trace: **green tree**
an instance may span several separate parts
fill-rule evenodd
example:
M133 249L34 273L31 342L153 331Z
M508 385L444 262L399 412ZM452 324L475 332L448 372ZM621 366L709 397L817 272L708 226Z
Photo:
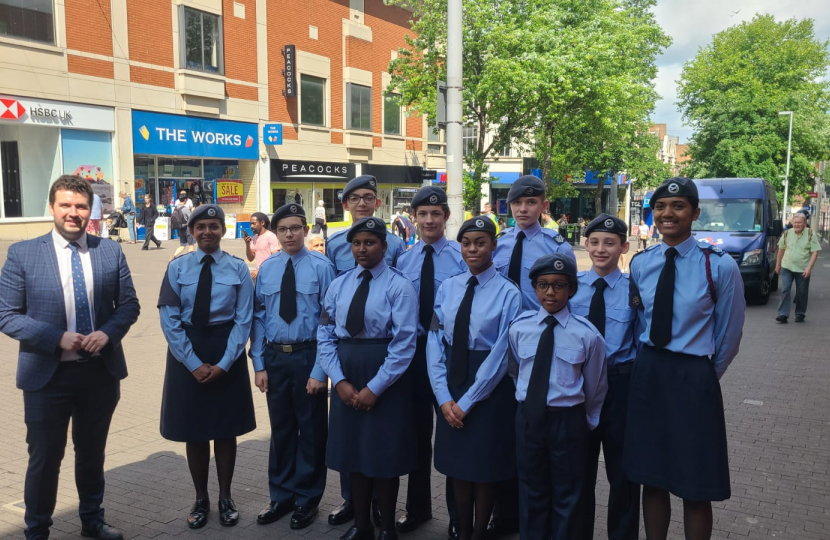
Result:
M783 193L781 176L785 170L789 117L778 116L780 111L794 111L790 174L790 195L803 194L811 189L815 170L812 163L830 156L830 85L825 78L830 61L829 42L816 40L812 19L778 21L771 15L756 15L753 19L721 32L691 60L685 64L679 81L678 98L684 117L696 130L690 141L689 150L692 160L687 174L697 177L762 177L770 181Z

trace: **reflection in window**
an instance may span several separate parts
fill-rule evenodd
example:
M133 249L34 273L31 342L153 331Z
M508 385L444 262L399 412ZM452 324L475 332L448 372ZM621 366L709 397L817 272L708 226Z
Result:
M221 62L222 58L222 42L219 16L184 7L185 19L185 57L187 69L218 73L222 72Z
M401 98L400 94L389 93L384 95L384 133L391 135L401 135Z
M348 121L348 128L353 129L371 131L371 88L369 87L348 83L347 85L348 99L347 103L348 107L347 113Z
M55 45L54 29L54 15L53 0L0 0L0 35L40 42Z
M466 156L472 154L477 147L478 141L477 125L468 125L463 127L462 135L463 155Z
M325 126L325 79L306 75L300 76L301 123L310 125Z

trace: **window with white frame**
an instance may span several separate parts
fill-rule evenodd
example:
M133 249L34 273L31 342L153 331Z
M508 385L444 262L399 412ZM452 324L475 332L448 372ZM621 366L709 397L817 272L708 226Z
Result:
M326 79L303 74L300 75L300 120L301 124L320 126L326 126L326 121L325 99L326 93Z
M351 83L347 83L347 129L371 131L371 87L364 86Z
M219 74L223 74L223 54L221 17L217 15L200 11L189 7L184 7L184 64L187 69Z
M445 144L442 135L443 131L435 126L427 126L427 138L428 142L427 149L427 153L432 154L441 154L445 152L444 148Z
M464 125L462 133L463 155L466 156L471 154L476 149L478 142L477 125Z
M496 155L499 157L511 157L511 143L508 141L502 148L498 149L497 148Z
M402 122L401 118L402 114L401 99L401 94L387 93L384 96L384 134L391 135L402 135Z
M55 41L54 22L54 7L53 0L0 0L0 35L54 45Z

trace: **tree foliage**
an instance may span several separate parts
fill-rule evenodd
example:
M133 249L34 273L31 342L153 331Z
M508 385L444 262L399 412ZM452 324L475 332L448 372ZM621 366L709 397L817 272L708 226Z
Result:
M789 117L777 114L782 111L793 111L792 154L790 172L790 194L803 194L811 189L815 171L812 162L826 159L830 153L830 83L824 80L830 60L827 43L815 39L812 19L778 21L771 15L756 15L752 20L732 27L716 35L712 43L700 49L697 55L684 66L678 88L679 104L686 120L697 130L690 141L689 151L692 159L688 174L697 177L760 177L768 179L783 192L781 175L785 173Z

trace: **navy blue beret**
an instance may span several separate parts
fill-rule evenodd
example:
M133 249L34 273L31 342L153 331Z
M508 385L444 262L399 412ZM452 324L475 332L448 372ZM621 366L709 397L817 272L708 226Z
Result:
M495 223L489 217L483 216L478 216L465 221L459 229L457 236L457 241L461 243L464 233L471 232L485 232L490 234L495 238L497 233Z
M414 209L422 205L426 206L431 205L440 205L447 204L448 200L446 192L441 188L433 186L427 186L419 189L412 200L410 206Z
M540 196L544 197L545 193L545 186L541 179L532 175L526 175L517 179L512 185L508 193L508 201L509 203L521 197L530 196Z
M562 253L553 253L539 258L532 266L529 272L529 279L534 280L541 275L558 274L562 274L576 279L577 271L576 264L571 257Z
M365 217L354 223L347 233L347 241L351 242L356 234L362 232L369 232L375 234L381 238L381 240L385 240L387 231L385 222L377 217Z
M225 215L223 210L218 206L214 204L204 204L193 210L188 220L188 227L192 228L197 221L208 219L218 219L223 226L225 226Z
M650 200L650 205L653 209L653 202L661 198L674 197L686 197L693 206L697 206L699 202L698 188L691 179L684 177L674 177L663 182L654 192Z
M305 211L301 206L295 203L288 204L286 204L277 209L271 219L273 227L277 226L278 222L282 219L290 217L298 217L305 218Z
M627 227L624 221L618 217L603 213L592 220L585 228L584 236L586 237L595 232L605 232L619 235L626 236L628 232Z
M349 181L343 191L342 197L344 202L350 193L358 189L369 189L377 193L377 178L371 175L361 175Z

